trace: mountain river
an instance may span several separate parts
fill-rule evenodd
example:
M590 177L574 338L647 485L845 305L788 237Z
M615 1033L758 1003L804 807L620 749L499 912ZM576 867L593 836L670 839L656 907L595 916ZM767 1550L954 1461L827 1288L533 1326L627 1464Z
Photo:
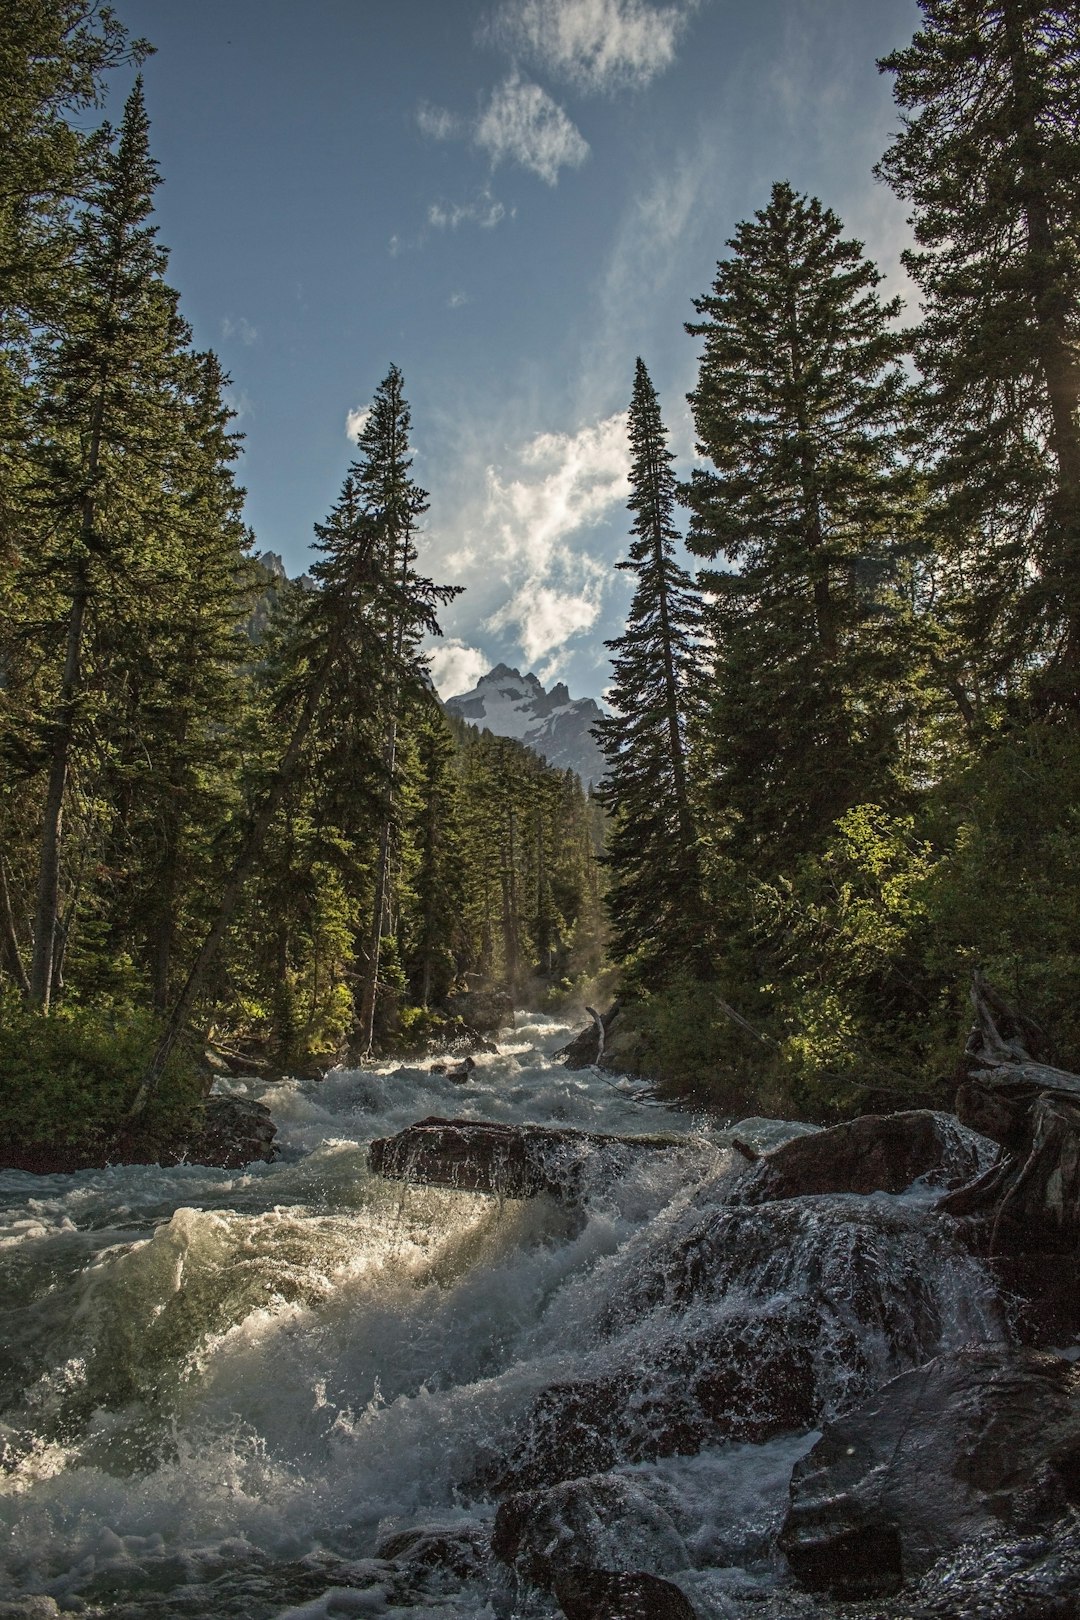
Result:
M0 1176L0 1614L313 1620L341 1616L408 1616L410 1620L538 1620L560 1613L553 1599L483 1554L497 1505L478 1483L484 1463L518 1442L540 1389L629 1360L672 1324L663 1297L623 1310L691 1213L730 1184L742 1166L718 1127L656 1105L638 1084L552 1061L570 1030L554 1018L525 1013L464 1086L406 1064L333 1071L323 1080L235 1081L225 1087L267 1101L278 1125L279 1160L235 1172L199 1167L121 1167L64 1177ZM825 1613L792 1589L773 1544L792 1466L816 1435L732 1444L615 1469L639 1511L594 1533L607 1568L649 1568L680 1585L703 1620ZM621 1178L597 1181L579 1207L393 1184L368 1173L366 1143L427 1115L557 1123L615 1132L676 1131L683 1145L645 1157ZM935 1273L939 1344L995 1335L992 1308L975 1262L920 1252L895 1262ZM388 1553L395 1533L437 1525L464 1549L454 1568ZM801 1263L792 1239L783 1260L736 1290L741 1300L798 1294ZM843 1403L845 1372L836 1364L834 1402ZM890 1350L871 1350L888 1376Z

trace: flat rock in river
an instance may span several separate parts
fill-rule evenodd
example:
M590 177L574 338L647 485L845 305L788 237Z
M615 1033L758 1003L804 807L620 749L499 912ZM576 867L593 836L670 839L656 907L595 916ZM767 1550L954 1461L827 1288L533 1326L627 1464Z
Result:
M621 1136L529 1124L515 1125L432 1116L410 1126L393 1136L372 1141L368 1154L370 1170L391 1179L517 1198L530 1198L544 1193L563 1199L578 1200L597 1182L624 1174L643 1155L685 1146L687 1138L677 1135Z

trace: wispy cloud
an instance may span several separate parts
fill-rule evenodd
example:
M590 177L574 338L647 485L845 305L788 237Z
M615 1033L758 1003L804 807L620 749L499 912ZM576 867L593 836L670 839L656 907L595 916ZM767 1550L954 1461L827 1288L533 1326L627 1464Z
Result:
M237 317L228 314L221 319L221 332L223 339L230 340L236 339L246 346L250 346L256 343L258 339L258 331L254 325L243 316Z
M356 441L364 428L370 415L371 409L370 405L351 409L347 412L345 424L345 436L352 441Z
M251 419L255 414L255 407L249 395L243 390L231 386L224 389L222 397L226 406L233 414L235 420Z
M461 224L472 223L483 229L492 229L506 217L506 210L503 204L493 196L489 187L485 189L469 203L457 204L432 203L428 209L428 224L434 228L456 230Z
M569 81L581 90L606 92L644 86L673 63L680 39L697 0L662 6L648 4L643 0L509 0L496 11L484 33L491 41Z
M537 175L549 185L554 186L563 167L579 167L590 153L588 143L561 107L538 85L521 79L515 70L494 90L474 129L473 138L476 144L490 156L493 167L510 160Z
M467 125L459 116L444 108L422 101L418 106L416 115L417 123L421 131L430 138L440 141L458 138L466 132Z
M468 295L463 290L456 290L451 292L447 300L447 307L451 309L458 309L463 307L470 302Z
M456 637L436 644L429 650L428 657L433 681L440 695L445 698L464 693L472 689L490 666L490 661L484 653Z
M485 628L496 633L513 633L529 664L535 664L596 623L610 569L571 541L582 531L602 523L627 501L629 456L625 415L620 413L571 433L546 433L535 436L521 449L515 474L509 477L489 467L483 528L505 577L510 596L486 619Z
M589 145L566 113L539 85L523 80L515 70L491 93L478 117L473 122L455 121L447 123L429 117L430 129L418 113L420 126L439 140L457 136L468 138L489 157L493 169L507 161L515 162L554 187L562 167L579 167L589 153ZM436 227L455 226L467 221L491 228L505 216L505 210L486 187L478 199L467 205L430 204L427 222Z

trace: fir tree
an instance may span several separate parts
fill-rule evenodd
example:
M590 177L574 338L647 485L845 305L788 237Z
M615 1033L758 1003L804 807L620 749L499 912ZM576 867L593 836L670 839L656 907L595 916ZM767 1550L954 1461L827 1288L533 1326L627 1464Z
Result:
M899 599L892 588L903 560L899 436L905 401L901 336L889 327L900 305L877 298L880 276L832 212L779 183L767 208L739 227L710 293L694 303L703 320L687 328L705 339L698 386L691 398L700 449L716 469L696 469L685 495L694 512L688 544L700 557L725 559L736 571L709 570L701 577L714 599L709 619L716 646L716 679L706 729L715 816L724 845L761 872L774 873L817 844L850 805L890 792L899 760L904 676Z
M904 123L877 171L913 206L917 247L904 260L923 296L924 316L915 351L927 383L924 402L941 502L937 525L939 542L965 580L959 598L969 645L992 644L999 679L1038 661L1043 668L1037 687L1044 707L1064 706L1080 719L1080 192L1080 7L1073 0L920 0L925 24L909 46L884 59Z
M629 557L617 565L635 576L636 586L624 635L607 643L614 655L609 701L615 711L594 728L609 765L598 795L612 814L606 857L611 873L608 903L613 923L615 953L622 958L635 957L654 976L662 964L705 963L697 839L687 761L687 721L695 705L695 680L700 638L700 606L687 573L675 558L678 535L673 520L677 489L657 396L644 364L638 359L628 421L631 456L629 509L634 515Z
M166 256L149 221L158 172L150 154L141 82L137 82L126 104L118 140L106 142L101 175L80 223L75 259L76 279L64 311L64 329L59 343L39 346L39 470L35 495L56 537L40 566L54 575L64 611L62 672L47 730L48 776L42 828L30 987L33 1003L49 1008L58 923L62 828L70 765L85 687L83 661L88 610L118 582L142 543L141 505L175 431L176 363L189 335L176 310L176 296L163 280Z

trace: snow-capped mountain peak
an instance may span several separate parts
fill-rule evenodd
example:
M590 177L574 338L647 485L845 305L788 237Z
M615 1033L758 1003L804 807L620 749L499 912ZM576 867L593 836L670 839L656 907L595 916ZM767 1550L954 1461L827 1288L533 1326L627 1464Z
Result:
M605 769L604 757L591 734L591 728L602 716L601 708L592 698L573 700L564 682L556 683L548 692L533 672L525 674L501 663L479 680L473 691L449 698L445 705L447 711L494 735L518 739L557 768L575 770L586 787L599 780Z

